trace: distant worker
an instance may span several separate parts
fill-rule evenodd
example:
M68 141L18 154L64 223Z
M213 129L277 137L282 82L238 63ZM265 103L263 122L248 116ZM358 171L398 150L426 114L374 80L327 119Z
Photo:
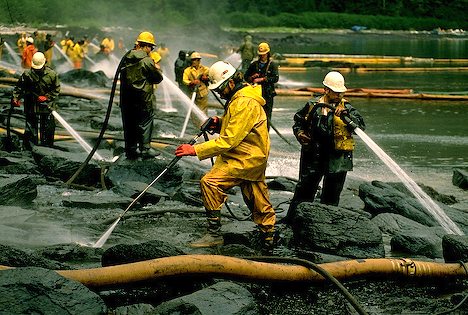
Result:
M34 43L37 50L37 51L44 52L44 42L45 40L44 33L38 32L39 31L34 31L33 34Z
M247 82L262 85L262 95L266 102L264 109L266 113L268 121L268 129L270 129L273 106L274 96L276 96L275 85L279 79L278 65L275 62L271 60L270 48L268 43L263 42L259 44L257 53L259 58L250 65L245 73L245 78Z
M23 141L23 147L30 151L33 143L35 145L40 144L44 146L53 146L55 129L55 121L50 109L55 109L56 101L60 92L60 83L57 75L55 71L46 66L46 58L42 52L36 52L32 59L31 69L25 70L21 76L14 89L11 104L18 108L21 104L20 100L24 98L24 110L26 123ZM38 138L40 133L40 141Z
M153 34L149 32L141 32L138 37L134 48L126 55L122 61L120 96L120 105L123 124L125 145L125 152L127 159L134 160L140 156L144 159L156 157L157 152L151 148L151 142L153 129L154 109L155 105L154 84L160 83L163 79L162 74L155 64L150 54L156 44ZM140 154L136 151L139 147Z
M111 36L107 36L102 40L101 45L103 47L105 54L109 55L110 54L114 51L115 47L115 44L113 39Z
M191 247L210 247L223 244L223 238L220 233L221 225L221 209L227 198L227 191L235 186L239 186L246 204L252 213L253 220L258 226L263 246L267 250L272 249L276 216L270 201L268 189L265 180L265 173L270 147L270 141L267 126L266 115L262 107L266 103L262 97L260 88L244 84L242 76L231 64L223 61L218 61L209 68L210 88L218 93L220 97L226 100L224 116L220 117L212 117L213 121L209 127L219 134L218 138L194 145L182 144L175 151L176 156L197 156L199 160L216 157L215 163L211 170L201 178L200 184L202 197L206 212L208 224L208 233L200 239L192 243Z
M24 69L30 69L31 67L32 60L33 56L37 51L37 50L34 44L34 40L32 37L28 37L26 40L27 45L25 49L23 51L22 57L21 64Z
M254 44L252 42L252 36L250 35L246 35L243 42L239 48L238 47L237 53L240 53L242 62L240 71L245 74L245 73L252 62L252 61L256 55L256 48Z
M170 53L169 48L164 44L166 43L161 43L157 49L156 52L161 56L161 60L160 62L162 67L164 68L167 66L168 66L169 55Z
M74 69L81 69L82 67L84 56L84 52L82 46L84 44L84 40L80 40L74 45L72 53L70 57L70 58L73 63Z
M73 48L75 44L74 41L74 37L72 36L66 36L61 42L62 50L65 55L70 59L73 54Z
M318 99L309 101L304 107L295 114L293 132L302 147L299 174L299 181L296 187L285 222L294 219L297 205L302 202L313 202L317 192L319 184L323 177L323 185L320 202L324 204L338 206L341 194L346 178L347 172L353 169L353 152L355 144L352 134L354 127L347 123L345 117L349 117L361 130L365 128L363 117L343 96L347 89L345 85L344 78L339 72L331 71L325 77L323 81L325 94ZM330 106L336 109L331 109Z
M186 86L183 82L183 77L184 71L187 66L187 55L186 51L182 50L180 50L178 54L178 58L176 60L174 64L174 68L175 80L178 84L179 88L186 94L187 94L188 96L189 92L188 86Z
M19 37L17 41L17 44L19 55L22 55L25 48L26 48L27 44L26 40L27 38L27 36L25 32L22 32Z
M200 53L196 52L192 52L190 56L191 66L187 67L184 71L183 76L183 83L188 86L191 94L196 93L195 103L206 115L208 108L208 94L209 94L207 86L208 82L208 74L209 68L201 64L201 57ZM203 122L195 115L192 115L192 118L200 127Z
M52 67L53 51L54 45L55 47L55 42L52 38L52 35L50 34L46 34L46 39L44 43L44 54L46 58L47 62L46 63L47 66Z

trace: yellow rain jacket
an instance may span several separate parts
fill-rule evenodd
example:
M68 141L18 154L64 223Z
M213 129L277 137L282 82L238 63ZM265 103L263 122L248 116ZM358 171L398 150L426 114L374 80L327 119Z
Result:
M265 101L261 95L262 93L261 86L252 87L249 85L239 90L233 95L221 120L221 130L218 138L202 143L194 145L197 156L200 160L217 156L216 161L213 167L218 169L232 176L251 181L260 181L265 179L265 173L270 146L270 141L268 132L266 115L263 108Z
M184 84L190 87L191 82L196 79L200 80L202 75L204 75L208 76L208 74L209 68L205 66L200 64L198 68L193 67L195 66L190 66L185 69L183 75L183 80ZM209 94L208 89L205 83L203 82L202 81L198 87L197 94L198 97L205 97ZM193 92L193 87L191 87Z

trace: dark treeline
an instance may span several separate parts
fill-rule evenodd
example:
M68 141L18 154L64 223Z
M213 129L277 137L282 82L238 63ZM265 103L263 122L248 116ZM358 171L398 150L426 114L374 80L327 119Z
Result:
M98 1L86 0L1 0L0 5L0 24L24 24L37 26L46 24L51 26L63 24L74 26L88 26L92 27L113 26L140 28L149 24L168 29L178 25L186 27L196 26L257 27L336 28L348 28L353 25L364 25L370 28L383 29L405 29L428 30L438 27L447 28L467 28L465 10L468 6L468 0L346 0L336 1L314 0L266 0L262 1L240 0L140 0L136 2L125 0L102 0Z

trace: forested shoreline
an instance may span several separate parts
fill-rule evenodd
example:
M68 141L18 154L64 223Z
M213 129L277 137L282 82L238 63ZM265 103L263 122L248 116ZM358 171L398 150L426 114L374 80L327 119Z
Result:
M318 28L350 28L356 25L364 26L368 28L386 30L430 30L438 28L447 29L467 29L468 23L464 14L468 0L451 1L433 0L364 0L358 1L288 0L251 1L243 0L234 1L222 0L215 1L201 0L141 0L136 3L125 0L78 1L64 0L5 0L0 3L0 25L25 24L38 27L46 25L51 26L59 25L95 27L99 28L113 26L140 28L154 25L159 29L170 29L177 26L198 29L214 27L284 27L309 29Z

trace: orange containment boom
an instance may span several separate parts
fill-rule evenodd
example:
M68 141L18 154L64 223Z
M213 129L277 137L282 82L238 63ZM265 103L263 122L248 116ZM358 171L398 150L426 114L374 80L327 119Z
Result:
M181 255L107 267L77 270L61 270L57 272L64 277L78 281L89 287L98 287L115 286L173 276L205 275L238 279L259 281L312 282L318 283L326 281L320 274L305 267L297 265L275 264L218 255ZM383 259L362 259L319 264L325 271L339 280L347 280L370 277L375 278L410 278L427 279L454 278L468 278L468 274L463 265L459 263L447 263L425 262L408 259ZM0 270L12 267L0 266Z

